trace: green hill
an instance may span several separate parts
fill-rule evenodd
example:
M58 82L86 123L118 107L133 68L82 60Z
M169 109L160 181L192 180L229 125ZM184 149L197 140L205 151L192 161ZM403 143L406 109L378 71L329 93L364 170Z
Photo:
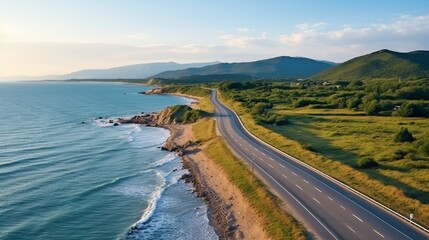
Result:
M370 54L354 58L325 71L311 78L318 80L360 80L380 78L401 78L405 80L412 79L429 78L429 51L416 51L405 53L401 53L388 50L381 50Z
M326 62L320 61L307 58L282 56L274 58L252 62L234 63L221 63L199 68L190 68L182 70L172 71L168 71L152 76L152 78L158 78L175 79L195 75L221 75L223 74L246 75L259 78L305 78L313 75L332 67L334 64Z

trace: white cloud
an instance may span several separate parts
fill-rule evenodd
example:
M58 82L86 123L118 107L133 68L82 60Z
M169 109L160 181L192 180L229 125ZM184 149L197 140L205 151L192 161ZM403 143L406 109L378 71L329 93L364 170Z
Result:
M137 34L133 34L129 36L131 39L135 39L140 40L148 38L146 37L148 36L144 33L135 33Z
M397 51L410 51L420 49L429 49L429 15L421 16L414 16L403 15L389 23L382 23L361 27L355 27L347 25L334 29L329 24L321 22L312 24L304 23L297 26L294 32L274 35L246 28L239 28L232 32L220 31L216 32L217 37L209 44L205 43L165 44L161 42L151 43L146 39L144 45L113 44L90 42L24 42L0 41L0 76L15 75L30 75L63 74L81 69L94 68L105 68L130 64L166 61L187 62L216 61L250 61L283 55L308 57L339 62L377 50L386 48ZM143 32L129 36L142 39L146 36Z
M357 28L350 26L343 26L336 30L325 31L323 27L328 26L324 23L311 24L301 24L296 26L297 30L295 33L280 35L279 40L283 45L284 53L298 53L299 55L322 59L326 59L334 61L343 61L359 55L386 48L398 51L410 51L418 49L429 49L429 43L428 41L429 37L429 15L413 17L411 16L402 16L390 23L378 24Z

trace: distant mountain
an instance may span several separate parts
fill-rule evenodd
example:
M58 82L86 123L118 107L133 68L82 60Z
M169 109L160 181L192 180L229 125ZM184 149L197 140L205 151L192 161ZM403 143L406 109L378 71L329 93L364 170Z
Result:
M334 64L307 58L282 56L274 58L252 62L234 63L221 63L198 68L190 68L182 70L168 71L152 76L152 78L158 78L175 79L195 75L206 75L229 74L235 74L248 75L253 77L270 78L304 78L309 77L327 69L331 68Z
M405 53L396 52L385 49L358 57L352 59L325 71L313 77L313 79L326 80L358 80L378 78L399 78L406 79L429 78L429 51L416 51Z
M105 69L94 69L82 70L63 75L30 76L19 76L5 77L0 79L12 81L19 80L57 80L80 79L144 79L158 73L163 72L169 70L177 70L189 68L202 67L219 63L220 62L193 63L185 64L181 64L173 62L162 62L158 63L153 63L130 65Z
M59 75L59 80L70 79L143 79L151 76L158 73L170 70L175 70L198 67L204 67L204 66L216 64L218 62L198 63L181 64L173 62L163 62L159 63L154 63L131 65L111 68L109 69L93 69L83 70L60 76Z

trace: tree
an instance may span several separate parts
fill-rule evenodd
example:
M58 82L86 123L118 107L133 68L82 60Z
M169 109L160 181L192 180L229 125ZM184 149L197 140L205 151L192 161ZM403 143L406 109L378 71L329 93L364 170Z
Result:
M401 128L401 129L395 136L395 141L398 142L413 142L415 139L411 133L412 132L409 132L407 128Z

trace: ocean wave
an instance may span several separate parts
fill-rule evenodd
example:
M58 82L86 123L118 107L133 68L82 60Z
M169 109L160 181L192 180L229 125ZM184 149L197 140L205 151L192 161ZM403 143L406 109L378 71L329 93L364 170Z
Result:
M135 177L139 175L138 174L135 174L131 175L122 177L118 177L111 181L107 182L101 184L91 188L85 191L80 193L78 196L78 198L83 198L88 196L96 192L112 186L113 185L117 184L124 181Z
M156 189L151 195L148 201L148 205L144 211L140 219L135 223L131 226L129 231L127 234L127 238L134 238L138 236L143 229L145 224L149 222L154 214L157 208L157 203L162 197L164 191L178 182L182 173L175 174L175 176L171 177L174 173L178 171L172 170L167 172L160 171L156 171L157 176L162 179L162 184L156 188Z
M154 162L154 167L160 167L178 158L174 153L168 153L167 155L160 159Z

